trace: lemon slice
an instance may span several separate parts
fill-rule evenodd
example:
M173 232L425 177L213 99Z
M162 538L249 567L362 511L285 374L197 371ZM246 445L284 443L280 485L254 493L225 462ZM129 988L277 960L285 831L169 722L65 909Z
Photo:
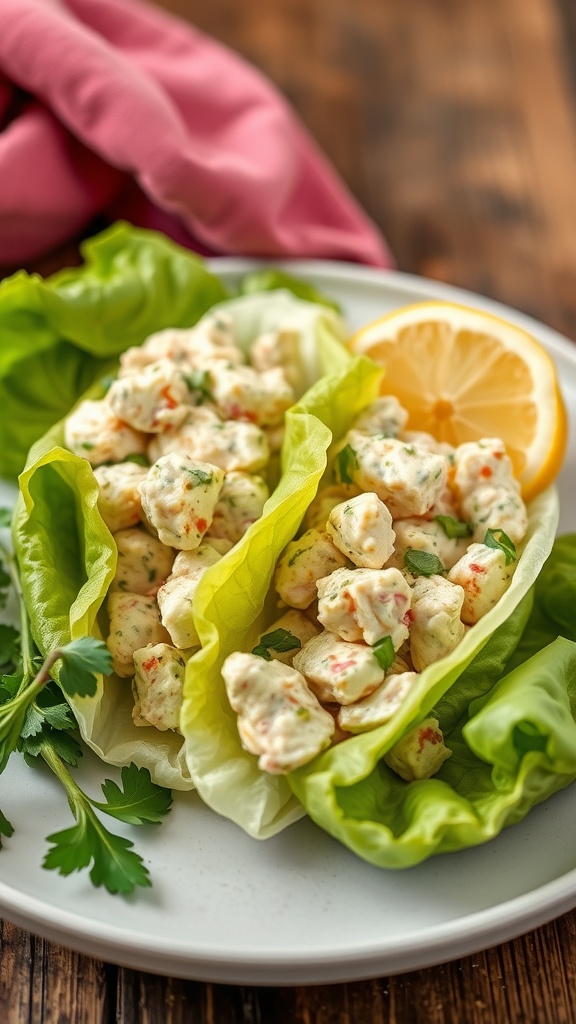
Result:
M349 345L353 354L365 354L387 368L381 391L396 395L409 414L408 429L427 431L440 440L455 445L484 437L499 437L504 441L525 499L529 500L552 482L560 470L567 442L567 420L554 363L544 348L528 333L508 322L485 312L446 302L425 302L398 309L361 329L351 338Z

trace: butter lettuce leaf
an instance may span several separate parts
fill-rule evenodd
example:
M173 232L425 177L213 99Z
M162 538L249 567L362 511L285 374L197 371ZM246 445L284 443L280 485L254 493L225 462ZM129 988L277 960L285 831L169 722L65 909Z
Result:
M127 347L141 343L150 333L168 326L191 326L213 305L225 298L228 292L218 277L209 271L202 259L159 234L120 223L83 243L84 265L56 273L48 279L20 272L0 282L0 402L3 412L0 422L0 476L15 477L23 467L30 446L70 409L87 388L115 365L118 355Z

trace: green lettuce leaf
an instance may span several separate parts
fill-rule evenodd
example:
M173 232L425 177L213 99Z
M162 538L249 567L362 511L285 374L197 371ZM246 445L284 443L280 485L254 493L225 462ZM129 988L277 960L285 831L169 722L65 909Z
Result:
M89 463L64 449L64 423L60 421L32 446L20 482L20 493L14 517L13 532L25 598L36 643L42 653L85 635L101 636L106 627L104 603L116 563L116 546L97 509L98 486ZM175 789L193 788L182 735L134 726L132 719L133 700L130 681L113 675L99 680L96 696L70 699L83 738L104 761L120 766L132 763L149 769L154 782ZM329 365L349 364L351 358L337 339L342 331L340 320L330 311L283 292L246 296L221 305L233 314L240 345L246 348L257 334L289 322L301 329L303 350L321 348ZM199 605L198 616L206 615L206 637L218 646L219 630L229 630L235 620L239 586L234 577L236 567L243 573L249 536L207 575L205 594L218 589L221 578L227 581L230 573L232 601L221 618ZM298 469L289 467L281 488L271 501L283 503L285 516L291 511L292 491L296 490L308 473L308 462ZM319 437L328 444L327 430L308 415L297 444L303 461L307 447L316 452ZM87 393L94 398L102 396L104 387L98 383ZM244 639L244 630L230 630L235 642ZM200 656L192 657L188 672L195 673L193 664ZM258 572L258 563L250 563L250 573Z
M123 349L141 343L148 334L168 326L188 326L194 324L213 304L227 297L223 283L207 269L201 258L169 241L162 235L120 223L83 244L84 265L60 272L47 279L20 272L0 283L0 402L3 412L0 422L0 476L16 476L22 468L31 445L68 411L93 381L110 371Z

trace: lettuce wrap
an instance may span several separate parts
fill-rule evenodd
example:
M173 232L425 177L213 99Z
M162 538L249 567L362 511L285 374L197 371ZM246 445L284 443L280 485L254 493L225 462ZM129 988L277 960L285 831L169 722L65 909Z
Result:
M33 445L20 478L20 492L14 516L13 537L34 638L42 654L83 635L106 636L105 598L116 569L117 547L97 508L98 486L89 463L64 448L64 420L59 421ZM134 725L132 718L133 697L129 680L112 676L98 681L96 696L71 699L82 737L103 760L116 765L135 764L148 768L154 781L169 788L190 789L194 784L187 763L182 735ZM301 389L326 366L350 359L338 338L343 330L339 316L325 305L298 299L287 289L240 296L217 304L233 316L239 345L245 349L258 333L289 325L299 330L302 359ZM210 649L219 647L219 621L214 620L208 595L229 587L233 596L225 627L236 644L244 640L243 617L235 615L238 598L237 569L244 564L250 539L249 534L208 573L199 590L194 614L198 621L200 638ZM273 533L278 532L278 519L288 515L293 495L309 487L308 446L328 445L330 437L325 427L308 415L294 418L292 446L297 455L264 509L264 520L274 516ZM98 382L87 394L93 399L103 396L106 387ZM187 675L195 675L195 658L210 657L203 652L190 658ZM271 465L272 485L277 475ZM106 287L100 299L105 305ZM155 319L150 330L159 326ZM149 333L142 322L141 331Z
M409 786L380 765L383 755L411 728L437 708L442 699L455 700L460 715L461 695L469 701L483 691L477 683L469 690L466 676L481 657L492 670L480 669L491 686L497 682L518 643L530 611L532 586L549 555L558 521L558 501L554 487L534 500L529 507L529 525L510 587L495 607L469 630L457 649L449 656L425 669L397 714L387 724L336 745L288 776L268 775L258 770L256 758L241 747L234 713L229 705L221 673L222 662L235 650L250 650L258 637L278 616L272 581L275 564L287 542L294 537L327 466L326 433L321 445L314 445L310 435L307 440L302 485L292 493L289 522L283 509L271 507L251 537L232 583L211 596L213 618L222 642L207 644L187 680L182 717L189 769L200 795L212 808L228 817L256 838L269 837L305 811L325 829L367 859L386 867L414 863L436 849L427 836L431 814L418 815L416 829L423 831L419 841L396 842L397 825L372 824L366 793L374 785L373 803L379 808L380 799L389 812L420 783ZM291 424L282 456L286 478L304 451L295 423L313 415L316 422L311 424L319 441L322 425L328 429L334 446L344 435L358 412L373 399L379 388L379 372L366 360L345 362L339 371L320 381L290 413ZM236 625L246 631L243 643L226 631L226 624L233 615ZM444 828L451 820L450 800L439 805L438 818ZM446 773L455 772L456 756L447 761ZM386 771L386 791L379 785L380 771ZM404 806L398 811L400 822L407 812ZM460 837L451 849L466 845ZM441 782L429 780L431 792ZM452 803L459 804L462 798L456 793ZM356 832L368 838L356 841ZM297 486L298 473L291 480Z

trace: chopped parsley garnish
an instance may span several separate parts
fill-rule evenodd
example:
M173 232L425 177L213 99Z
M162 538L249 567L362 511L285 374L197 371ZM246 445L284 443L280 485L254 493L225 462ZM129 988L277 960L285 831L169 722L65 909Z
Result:
M296 649L301 649L301 640L289 631L283 628L279 628L262 636L258 644L253 649L251 653L263 658L267 661L271 661L271 656L270 651L281 653Z
M458 520L451 516L447 515L436 515L434 518L442 527L447 537L451 539L463 538L472 535L474 531L474 526L470 523L462 520Z
M348 444L341 450L336 458L336 463L338 476L341 482L350 484L353 483L353 472L358 469L358 464L356 451Z
M395 652L391 636L385 636L372 645L372 651L381 668L385 671L392 666L395 658Z
M207 472L198 468L191 469L183 465L182 469L194 478L198 485L208 485L212 483L213 479L213 472Z
M515 545L504 531L500 529L489 528L486 533L484 539L484 544L489 547L502 550L505 555L505 563L507 565L516 560L517 557Z
M425 551L408 548L404 555L404 565L415 575L430 576L444 573L445 569L440 559L435 555Z

